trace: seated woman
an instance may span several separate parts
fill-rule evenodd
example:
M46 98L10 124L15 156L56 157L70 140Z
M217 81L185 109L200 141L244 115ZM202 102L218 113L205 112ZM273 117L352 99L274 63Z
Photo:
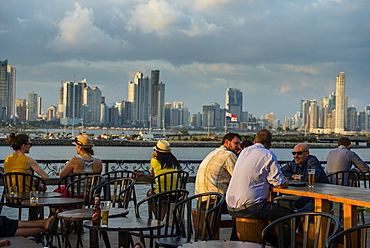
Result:
M153 147L154 151L152 154L153 158L151 160L150 167L151 173L152 175L157 176L161 174L173 171L177 171L181 169L181 167L179 163L176 158L171 152L170 144L165 140L159 140L156 145L157 146ZM160 193L157 187L154 191L155 194ZM167 185L165 186L166 190L171 188L169 187L172 185ZM150 188L148 195L154 194L152 193ZM161 182L156 182L156 186L157 184ZM171 183L172 182L168 182L167 184Z
M75 140L72 144L76 146L76 152L80 157L75 156L70 159L60 173L60 179L70 174L79 173L90 173L101 174L102 170L102 161L98 158L93 157L94 153L93 149L93 142L90 136L86 135L80 135L75 138ZM66 194L65 189L61 188L61 192L65 196Z
M11 133L8 138L8 142L15 152L10 155L5 159L4 164L4 173L18 172L23 173L32 174L32 170L38 174L45 180L49 179L48 175L39 165L34 159L25 155L25 154L29 153L32 146L32 142L30 140L29 136L25 134L19 134ZM18 189L19 192L25 192L29 191L29 189ZM46 190L44 186L40 185L40 190Z

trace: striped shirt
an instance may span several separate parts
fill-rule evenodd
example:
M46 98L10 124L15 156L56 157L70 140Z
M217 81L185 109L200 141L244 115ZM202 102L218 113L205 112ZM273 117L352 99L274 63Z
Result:
M227 189L232 175L237 158L236 154L225 147L222 146L209 153L199 166L196 178L195 185L195 194L198 194L208 192L217 192L221 193L226 194Z

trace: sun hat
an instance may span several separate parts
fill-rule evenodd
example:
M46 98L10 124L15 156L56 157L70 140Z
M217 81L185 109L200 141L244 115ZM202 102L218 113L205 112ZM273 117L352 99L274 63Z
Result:
M80 135L75 138L75 142L71 143L74 145L77 145L85 148L89 148L93 147L93 142L90 136L86 135Z
M159 140L156 145L156 146L153 147L154 150L160 152L165 153L169 153L171 150L169 142L168 142L165 140Z

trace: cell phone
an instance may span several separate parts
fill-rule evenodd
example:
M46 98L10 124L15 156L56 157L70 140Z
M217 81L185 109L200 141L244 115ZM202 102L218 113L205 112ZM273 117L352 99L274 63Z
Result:
M143 174L146 175L150 175L150 172L148 171L143 171Z

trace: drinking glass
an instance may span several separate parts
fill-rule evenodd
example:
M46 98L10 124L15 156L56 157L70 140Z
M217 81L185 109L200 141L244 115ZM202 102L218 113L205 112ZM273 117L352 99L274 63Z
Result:
M37 202L38 204L38 191L30 191L30 203L36 204Z
M315 179L314 181L315 175L315 169L309 169L307 170L308 172L308 186L310 187L314 187Z
M10 196L16 197L17 195L17 186L14 186L9 188L9 193L12 195Z
M106 227L108 227L108 220L109 212L111 204L111 201L101 201L101 211L102 217L101 222L101 226Z

